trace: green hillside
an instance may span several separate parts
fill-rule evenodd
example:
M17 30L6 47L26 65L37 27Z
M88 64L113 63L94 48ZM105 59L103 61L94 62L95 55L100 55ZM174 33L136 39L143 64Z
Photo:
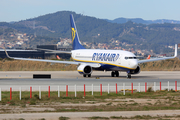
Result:
M73 13L79 35L81 41L85 41L92 42L93 38L95 43L103 42L108 43L112 39L116 40L120 40L122 42L126 42L130 44L135 44L135 42L138 46L137 47L142 49L149 48L153 49L155 52L157 47L161 47L165 45L174 45L175 43L179 43L180 33L180 25L178 24L171 24L167 23L163 24L149 24L151 25L138 24L128 21L127 23L121 24L107 22L107 21L102 19L98 19L94 17L85 16L80 14L76 14L75 12L65 11L62 11L54 13L45 15L37 17L38 18L29 19L13 23L13 24L6 23L4 22L0 22L0 27L8 28L12 28L17 30L28 34L32 34L36 33L37 36L41 36L37 39L39 39L41 43L41 37L46 38L49 40L51 40L47 43L49 43L53 40L61 37L62 38L71 38L70 28L70 24L69 15ZM2 33L2 29L0 29L0 36ZM33 41L36 43L38 42Z

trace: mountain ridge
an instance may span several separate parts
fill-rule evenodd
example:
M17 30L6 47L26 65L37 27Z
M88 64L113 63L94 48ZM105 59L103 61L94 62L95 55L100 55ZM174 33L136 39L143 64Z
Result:
M161 19L153 20L145 20L141 18L127 18L119 17L121 18L117 18L113 20L105 19L104 20L108 21L108 22L121 24L125 23L129 21L131 21L138 24L140 23L141 24L147 24L145 25L154 24L162 24L167 23L176 24L180 24L180 21L176 20Z
M73 14L76 24L80 39L83 42L107 43L110 43L112 39L113 40L117 40L121 42L125 42L129 44L137 44L139 48L145 49L147 48L151 48L157 50L158 47L167 45L174 45L174 44L179 42L180 34L180 24L172 24L168 23L160 24L148 24L150 25L142 24L138 24L131 21L129 21L125 23L120 24L108 22L107 20L95 18L95 17L86 16L81 14L76 14L75 12L69 11L57 11L59 12L43 15L38 17L20 21L18 22L12 23L12 24L4 22L0 22L0 27L3 28L12 28L25 33L30 34L36 34L37 36L41 36L43 37L39 37L39 44L43 43L43 39L47 38L47 37L51 38L52 42L53 44L55 39L64 38L71 38L70 24L69 15ZM0 35L4 34L2 33L4 32L0 31ZM50 43L51 41L50 41L46 43Z

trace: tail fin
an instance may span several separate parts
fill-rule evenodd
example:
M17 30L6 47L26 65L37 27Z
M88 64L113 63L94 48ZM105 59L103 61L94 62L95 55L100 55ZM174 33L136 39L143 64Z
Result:
M56 54L56 58L60 60L61 58L57 55Z
M81 44L79 40L79 38L78 34L74 20L72 13L70 16L71 27L72 39L72 48L73 50L80 49L85 49Z
M147 55L149 56L145 59L150 59L151 55Z

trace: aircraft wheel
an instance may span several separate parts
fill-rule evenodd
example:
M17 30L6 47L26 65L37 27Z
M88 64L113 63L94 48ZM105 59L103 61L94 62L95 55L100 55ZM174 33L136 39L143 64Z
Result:
M86 77L86 74L83 74L83 77Z
M131 79L131 74L127 74L127 78L130 79Z
M91 77L91 74L89 74L88 77Z
M120 72L116 71L115 72L116 77L119 77L119 73Z
M111 73L111 77L114 77L115 74L116 73L112 71Z

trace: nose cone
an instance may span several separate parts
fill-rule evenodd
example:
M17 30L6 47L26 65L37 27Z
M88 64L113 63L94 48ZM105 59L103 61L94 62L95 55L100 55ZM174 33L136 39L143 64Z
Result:
M131 64L131 68L136 69L138 65L138 61L136 60L132 60L130 66Z

